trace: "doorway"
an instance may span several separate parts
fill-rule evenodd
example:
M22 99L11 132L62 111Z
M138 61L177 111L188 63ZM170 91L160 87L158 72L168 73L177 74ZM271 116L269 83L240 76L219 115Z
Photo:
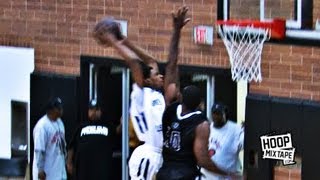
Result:
M130 79L130 73L127 67L122 60L102 57L81 56L80 83L80 105L81 119L84 120L86 116L88 102L95 97L102 105L102 109L104 112L104 119L111 119L116 125L120 123L120 118L128 119L129 99L130 90L132 82ZM203 110L210 119L210 110L212 105L216 102L222 102L229 106L231 119L237 122L237 84L231 80L230 70L228 69L188 66L186 65L179 65L181 89L188 85L195 85L200 88L203 98ZM122 135L118 137L118 142L116 145L116 150L113 156L114 160L115 170L116 170L114 179L120 179L127 180L128 176L127 159L129 154L128 149L128 121L123 120ZM159 64L160 70L162 73L166 64Z

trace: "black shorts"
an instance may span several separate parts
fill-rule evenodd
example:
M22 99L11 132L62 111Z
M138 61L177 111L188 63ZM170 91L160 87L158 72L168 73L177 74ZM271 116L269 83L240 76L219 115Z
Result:
M195 166L196 167L191 166L187 166L180 164L176 164L170 163L172 164L165 164L162 166L157 174L156 179L159 180L194 180L198 175L199 177L200 173L199 169Z

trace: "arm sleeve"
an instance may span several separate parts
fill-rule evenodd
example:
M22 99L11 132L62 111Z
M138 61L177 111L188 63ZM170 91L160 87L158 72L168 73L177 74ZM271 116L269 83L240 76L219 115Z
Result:
M130 118L134 129L137 136L140 141L145 141L146 137L145 136L147 129L146 121L144 111L144 90L141 88L135 83L134 85L133 83L133 88L131 94L130 114Z
M132 90L131 97L131 101L133 105L137 106L137 109L142 109L143 107L144 97L144 93L143 88L140 88L135 82L132 87L133 87Z
M44 151L40 151L36 150L35 152L36 158L36 164L39 172L42 171L44 171L45 155L45 152Z
M43 126L39 124L39 126L36 126L34 130L34 148L36 159L36 164L39 170L39 171L43 171L44 167L45 159L45 152L46 148L47 136L46 132Z
M64 131L62 138L61 136L62 140L61 138L63 145L62 147L65 159L67 158L67 144L65 136L65 128L62 120L60 119L61 126L63 127L63 133Z
M44 126L36 126L35 130L34 131L34 147L35 151L41 151L45 152L46 148L46 143L48 138L47 137L46 130L45 132Z

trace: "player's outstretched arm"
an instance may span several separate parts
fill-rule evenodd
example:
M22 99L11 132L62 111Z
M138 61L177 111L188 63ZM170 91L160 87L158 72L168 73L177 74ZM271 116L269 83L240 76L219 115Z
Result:
M143 75L141 67L139 63L139 58L134 52L124 45L122 40L118 40L115 36L115 35L109 32L107 27L101 25L101 27L96 27L94 32L93 33L94 38L101 44L111 46L123 57L130 69L131 69L134 81L136 82L139 87L143 87Z
M226 173L220 170L211 160L209 156L208 149L209 129L209 123L206 121L203 122L196 127L195 136L194 146L193 148L195 156L197 160L198 165L208 170L219 174L226 175Z
M186 18L186 16L188 9L186 6L180 7L177 13L172 13L173 25L173 31L170 43L169 48L168 62L166 68L166 73L164 79L165 100L167 105L171 103L172 100L177 98L177 95L179 91L179 75L177 66L179 50L179 44L181 32L181 30L190 20L190 18Z
M123 44L135 53L145 64L149 65L155 63L157 63L156 59L149 53L145 50L138 46L134 44L127 38L125 38L123 42Z

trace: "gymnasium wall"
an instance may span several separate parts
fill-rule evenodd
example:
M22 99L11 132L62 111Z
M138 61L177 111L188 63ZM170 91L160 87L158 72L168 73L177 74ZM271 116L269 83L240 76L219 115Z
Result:
M193 26L202 24L207 25L213 25L217 16L217 0L201 0L197 1L187 0L140 0L136 1L124 0L63 0L13 0L0 2L0 45L24 47L31 47L35 49L35 71L72 75L80 75L80 55L105 56L118 57L111 49L104 49L97 45L90 35L92 29L98 20L105 16L112 16L120 20L128 20L128 36L135 43L145 48L161 60L165 60L168 53L168 48L171 32L171 11L176 9L183 4L187 4L190 9L189 14L193 20L183 29L181 41L181 63L186 64L215 67L229 67L229 59L222 41L216 37L215 33L213 46L200 46L193 43L192 36L192 30ZM320 65L319 61L320 53L320 46L309 46L271 43L266 43L263 53L262 67L263 83L251 83L249 89L250 93L293 98L299 98L316 101L320 101ZM320 1L313 0L314 17L319 17L319 11Z

